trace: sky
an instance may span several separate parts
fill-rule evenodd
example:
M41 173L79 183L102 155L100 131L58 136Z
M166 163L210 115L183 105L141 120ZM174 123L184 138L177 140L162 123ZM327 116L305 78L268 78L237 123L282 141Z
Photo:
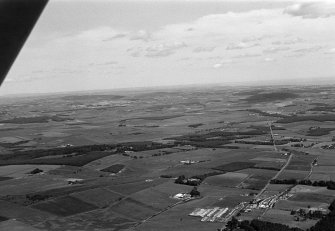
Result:
M23 93L41 93L122 88L200 84L224 84L238 83L243 84L268 82L285 83L289 81L303 82L307 79L312 79L317 83L320 78L335 78L335 1L327 1L293 0L289 1L273 0L264 1L218 0L51 0L47 6L0 89L0 95Z

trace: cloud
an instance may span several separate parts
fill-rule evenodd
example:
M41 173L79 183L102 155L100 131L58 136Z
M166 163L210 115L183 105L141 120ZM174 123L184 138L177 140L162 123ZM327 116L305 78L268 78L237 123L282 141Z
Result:
M299 38L295 38L287 40L282 41L282 45L283 44L287 45L300 43L304 42L304 39L297 37Z
M16 81L15 79L11 78L5 78L4 83L12 83Z
M309 53L316 52L320 50L321 49L323 48L320 46L314 46L312 47L303 48L295 50L294 51L294 52L299 53L305 53L303 54Z
M333 50L335 38L334 17L311 19L305 20L304 16L292 17L292 13L298 16L297 7L295 13L287 8L285 15L282 8L270 8L265 9L245 10L241 11L206 15L192 21L184 21L179 23L174 20L164 26L151 28L149 20L146 27L151 29L147 31L140 27L135 29L125 28L120 25L114 28L108 27L99 27L78 33L78 28L73 32L54 37L42 44L36 38L34 47L27 46L17 63L16 72L12 71L11 75L21 77L34 74L28 70L42 68L48 72L40 75L47 79L52 75L73 78L77 76L88 79L92 76L103 78L102 73L110 73L120 66L129 67L122 70L122 75L108 75L118 81L134 84L139 75L149 79L148 84L158 75L165 76L176 76L174 80L179 81L181 76L193 76L188 80L191 84L194 76L208 74L208 69L216 69L218 74L223 71L233 78L241 73L250 79L254 76L263 76L270 72L267 68L271 67L270 63L266 64L262 62L271 62L276 58L275 66L282 70L282 74L291 74L298 69L294 64L295 60L302 75L311 75L313 67L316 74L322 68L309 65L323 56L331 57L323 53L334 54ZM301 56L305 55L306 67L301 67L302 60L298 64L298 59L283 58L288 55ZM96 63L88 68L90 73L81 73L64 70L53 71L53 68L65 68L70 70L87 71L86 67L91 63ZM318 44L324 48L315 54L311 53L321 48L310 48ZM120 64L108 63L116 59ZM180 61L180 57L187 57L186 61ZM270 73L276 76L277 68ZM329 59L322 59L322 62L330 62ZM100 25L106 25L106 21L102 21ZM279 52L288 50L288 46L291 52ZM326 73L333 71L331 67ZM101 86L105 85L101 79ZM321 66L320 62L314 62ZM192 67L186 66L192 64Z
M234 62L232 60L228 59L226 60L224 60L219 63L214 64L213 67L214 68L216 69L224 67L226 65L231 64Z
M118 64L118 62L116 61L106 61L108 62L96 63L91 63L90 66L110 66L110 65L114 66Z
M131 48L126 51L129 52L132 57L139 57L143 56L148 57L164 57L169 56L177 52L177 50L187 47L186 43L182 42L168 42L164 43L159 43L151 45L146 47L142 47L140 46Z
M198 53L207 52L211 52L217 47L213 46L210 46L212 47L196 47L193 51L193 52Z
M270 57L264 58L264 61L267 62L271 62L275 61L275 59Z
M107 41L116 39L121 38L126 36L126 33L124 33L107 26L103 26L94 29L83 31L80 33L74 36L70 37L66 37L63 39L77 39L82 40L101 41Z
M6 78L4 82L7 83L13 83L26 82L24 83L28 82L31 82L37 80L43 79L45 76L30 74L29 74L22 76L18 76L15 78Z
M34 70L30 73L37 74L39 74L47 72L44 70Z
M151 40L151 35L148 31L144 30L141 30L137 31L138 32L132 34L130 38L130 40L139 40L146 41L146 42L150 40Z
M267 48L262 51L265 53L277 53L277 52L290 50L290 48L288 47L269 47L271 48Z
M272 44L275 45L288 45L300 43L304 42L305 40L299 37L290 39L285 39L278 41L273 41Z
M243 39L242 38L242 42L250 42L261 41L265 39L268 39L272 37L271 35L265 35L261 36L255 36L247 37Z
M163 50L147 50L148 52L144 55L147 57L165 57L171 55L175 53L173 50L165 49L161 49Z
M333 48L329 49L329 50L324 53L326 54L335 54L335 48Z
M42 79L46 78L45 77L45 75L28 74L27 74L23 76L20 76L14 79L10 79L10 82L30 82Z
M214 64L213 67L214 68L220 68L224 65L221 63L216 63L218 64Z
M142 55L143 49L142 47L131 47L133 48L129 48L125 51L129 53L131 53L129 54L133 57L140 57Z
M225 48L228 50L243 49L249 48L253 47L258 46L260 45L257 43L250 43L240 42L238 43L231 43Z
M172 43L168 43L158 44L146 48L145 52L145 56L148 57L163 57L168 56L173 54L178 50L186 47L187 45L183 42L176 42Z
M258 57L262 55L260 54L255 54L247 53L243 53L235 56L232 57L235 58L243 58Z
M278 32L278 27L274 26L273 22L277 23L278 19L283 18L282 9L257 9L259 10L254 10L239 12L230 12L219 14L211 14L203 16L192 22L185 23L171 24L161 28L160 30L155 32L153 36L156 39L182 39L186 37L187 39L192 40L189 44L203 44L204 39L209 39L214 42L219 41L225 45L231 42L231 48L243 48L246 46L251 46L266 38L270 38L275 35L273 31ZM262 30L263 27L269 27L269 30ZM215 43L210 45L218 47Z
M141 52L138 50L133 52L130 54L132 57L140 57L141 56Z
M123 38L127 36L126 34L117 34L109 38L108 38L101 40L105 42L112 41L118 39Z
M304 18L312 18L327 17L334 16L335 14L335 3L333 3L329 1L329 2L299 3L289 6L283 12L292 16L300 16Z
M282 41L275 41L271 43L274 45L281 45L282 43Z

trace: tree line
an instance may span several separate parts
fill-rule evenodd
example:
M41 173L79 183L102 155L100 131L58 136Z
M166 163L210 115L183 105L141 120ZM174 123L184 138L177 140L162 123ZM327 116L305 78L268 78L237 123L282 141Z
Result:
M278 179L274 179L269 182L272 184L291 184L295 185L297 184L302 185L306 185L322 187L327 187L327 189L331 190L335 190L335 182L333 181L322 181L324 180L316 181L306 180L288 179L284 179L280 180Z

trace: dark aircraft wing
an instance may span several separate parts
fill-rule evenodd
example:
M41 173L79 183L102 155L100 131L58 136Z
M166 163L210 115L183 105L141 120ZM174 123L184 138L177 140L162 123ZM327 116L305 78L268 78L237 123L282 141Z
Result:
M49 0L0 0L0 85L1 85L14 61L29 35L48 1Z

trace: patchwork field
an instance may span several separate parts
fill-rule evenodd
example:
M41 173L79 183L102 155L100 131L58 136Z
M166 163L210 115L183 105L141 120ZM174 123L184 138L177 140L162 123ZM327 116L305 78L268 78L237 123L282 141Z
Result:
M266 214L261 218L265 221L276 223L285 224L291 227L297 227L302 229L306 229L312 226L316 223L316 220L308 220L299 222L295 221L293 216L292 215L291 216L289 211L278 210L276 209L272 209L266 212Z
M37 168L38 169L43 170L43 172L48 172L48 171L56 169L60 167L59 165L10 165L8 166L0 166L0 176L4 177L19 178L25 177L29 175L33 170Z
M228 172L228 173L223 174L210 177L207 178L204 183L206 183L213 186L232 187L235 187L239 185L244 179L248 177L248 174L232 172Z
M10 195L23 194L41 191L46 190L68 186L68 183L65 178L64 178L60 176L53 177L49 175L48 176L40 175L36 175L25 178L13 179L4 181L0 181L0 195Z

